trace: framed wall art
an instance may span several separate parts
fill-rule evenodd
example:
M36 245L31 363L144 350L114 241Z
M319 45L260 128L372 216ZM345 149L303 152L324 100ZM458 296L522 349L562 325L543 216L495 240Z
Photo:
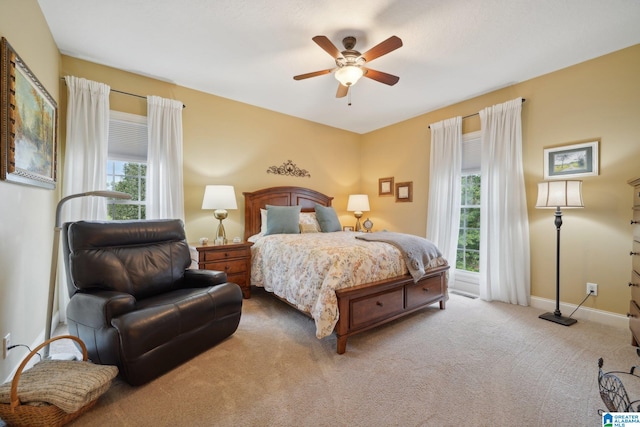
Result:
M544 149L544 179L559 179L567 177L574 178L598 175L598 141L581 143L552 148Z
M412 202L413 192L412 188L413 184L412 182L402 182L400 183L396 183L395 186L396 202Z
M379 181L379 196L393 196L394 192L394 178L392 177L388 177L384 178L380 178Z
M38 186L51 189L55 188L56 182L57 124L57 106L55 101L6 40L4 37L0 41L0 118L1 122L0 145L0 179L12 182Z

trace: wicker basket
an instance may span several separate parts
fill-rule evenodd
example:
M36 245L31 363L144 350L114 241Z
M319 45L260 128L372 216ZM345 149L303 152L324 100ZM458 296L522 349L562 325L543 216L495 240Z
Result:
M56 426L61 426L75 419L95 405L98 399L95 399L74 412L68 413L54 405L44 403L41 405L22 404L18 397L18 383L23 370L31 358L41 349L55 340L64 339L71 339L79 343L83 354L83 361L87 361L88 357L86 346L79 338L69 335L65 335L52 338L46 341L34 349L23 361L18 368L11 385L11 404L0 404L0 418L10 426L45 426L49 427Z

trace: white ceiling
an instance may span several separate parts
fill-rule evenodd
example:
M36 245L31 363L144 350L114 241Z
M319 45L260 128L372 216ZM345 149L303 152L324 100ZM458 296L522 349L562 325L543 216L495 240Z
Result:
M63 54L170 82L194 89L357 133L365 133L485 93L640 43L640 0L324 0L38 0L58 47ZM348 107L347 98L335 99L337 82L331 74L295 82L294 75L331 68L335 65L333 59L310 39L317 35L325 35L342 51L342 38L351 34L359 40L355 48L362 53L394 34L402 39L404 46L367 64L371 68L399 76L401 80L394 86L388 86L363 77L352 89L352 105ZM119 89L116 82L111 82L113 89Z

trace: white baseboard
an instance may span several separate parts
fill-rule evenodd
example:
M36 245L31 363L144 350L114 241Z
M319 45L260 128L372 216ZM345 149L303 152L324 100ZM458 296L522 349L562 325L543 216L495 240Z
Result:
M628 329L629 325L629 320L626 316L615 313L585 307L581 307L570 317L580 320L587 320L620 328ZM552 300L531 296L531 306L540 309L551 312L555 311L555 300ZM564 316L568 316L576 309L577 305L569 304L560 302L560 310Z

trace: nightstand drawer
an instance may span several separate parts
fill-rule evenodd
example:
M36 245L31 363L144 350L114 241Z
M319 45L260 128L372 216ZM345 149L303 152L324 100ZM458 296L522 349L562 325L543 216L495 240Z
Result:
M226 272L228 282L236 283L241 287L245 298L250 298L251 258L251 249L252 243L248 242L235 244L204 246L197 246L198 256L199 261L198 264L199 269L214 270Z
M249 250L244 247L240 247L236 248L230 248L218 251L206 251L200 253L201 260L199 261L203 262L220 261L235 258L241 258L246 257Z
M247 261L244 259L240 259L236 260L232 260L219 262L210 262L206 263L206 270L213 270L224 271L228 275L240 273L245 273L247 270Z
M236 284L243 288L248 284L247 281L246 275L243 271L243 273L235 274L228 274L227 277L227 282L235 283Z

